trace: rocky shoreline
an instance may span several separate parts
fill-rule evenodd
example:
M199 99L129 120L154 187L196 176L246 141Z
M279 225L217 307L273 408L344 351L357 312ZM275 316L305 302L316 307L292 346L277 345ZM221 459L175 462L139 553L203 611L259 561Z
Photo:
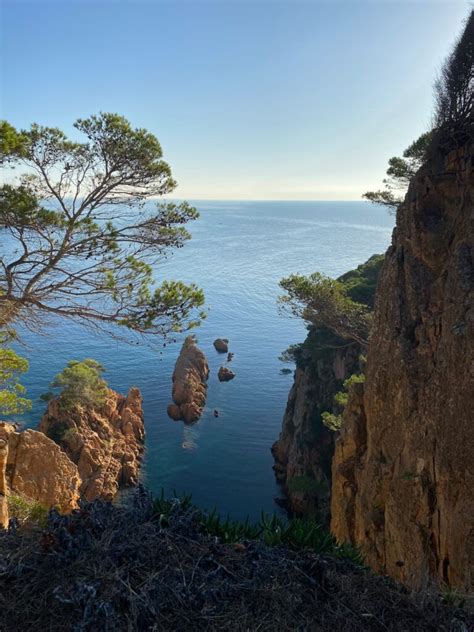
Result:
M47 509L53 506L66 513L78 507L79 498L113 500L121 487L137 485L144 446L145 434L140 390L131 388L126 398L109 388L105 403L99 407L74 405L65 412L58 397L50 401L46 412L36 430L28 429L19 432L16 425L0 421L0 514L2 526L8 527L9 520L8 503L9 496L17 496L29 503L37 503Z

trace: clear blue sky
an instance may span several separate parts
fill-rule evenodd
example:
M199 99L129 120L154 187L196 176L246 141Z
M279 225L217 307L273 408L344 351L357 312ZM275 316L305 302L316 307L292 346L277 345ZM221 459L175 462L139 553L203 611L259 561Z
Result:
M73 120L102 110L122 113L137 126L146 127L157 135L178 182L177 197L213 199L360 199L361 192L379 185L389 156L399 153L428 126L432 109L432 82L468 12L470 4L464 0L438 1L334 0L325 2L292 0L212 1L69 0L45 1L1 0L1 117L22 128L34 121L70 131Z

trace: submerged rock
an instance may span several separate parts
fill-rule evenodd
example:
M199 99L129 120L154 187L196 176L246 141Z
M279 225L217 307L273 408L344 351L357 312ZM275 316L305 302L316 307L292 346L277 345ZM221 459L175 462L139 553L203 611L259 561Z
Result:
M215 340L213 344L216 350L220 353L227 353L228 351L228 345L229 341L230 340L226 339L219 338Z
M235 373L227 367L221 366L219 369L218 373L218 377L219 381L223 382L224 381L229 381L235 378Z
M172 396L174 403L168 406L168 413L171 418L177 420L181 419L188 423L193 423L200 418L205 404L209 371L207 360L202 350L198 348L195 340L192 336L188 336L183 344L181 351L176 363L172 378L173 382Z

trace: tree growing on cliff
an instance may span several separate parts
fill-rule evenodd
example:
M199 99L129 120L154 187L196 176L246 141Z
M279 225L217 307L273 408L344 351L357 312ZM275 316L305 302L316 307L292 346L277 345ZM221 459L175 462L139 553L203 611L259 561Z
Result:
M67 365L55 378L51 384L52 390L59 390L59 401L64 408L68 408L76 404L88 406L101 406L105 401L107 395L108 387L106 381L101 377L105 369L96 361L92 359L86 359L82 361L72 360ZM49 392L41 398L48 400L54 398L54 392Z
M371 310L365 305L352 300L349 296L343 283L320 273L316 272L308 276L296 275L295 274L281 280L280 285L287 293L279 298L279 302L284 311L289 311L292 315L302 318L314 325L326 327L344 339L350 339L364 346L368 345L368 338L371 321Z
M428 150L434 146L440 147L446 152L474 139L474 10L469 13L464 29L442 67L435 85L435 104L432 130L424 133L405 150L402 157L391 157L387 173L388 178L383 180L384 188L379 190L366 192L363 197L374 203L383 205L395 211L403 201L409 183L426 158Z
M435 108L434 125L438 132L438 142L450 149L460 145L473 138L474 130L474 10L472 10L466 22L465 28L443 66L435 86Z
M381 268L384 260L384 255L373 255L365 263L335 279L318 272L308 276L294 274L281 280L279 285L287 292L277 300L283 312L302 318L315 327L323 327L342 339L347 339L358 343L365 347L368 343L375 293ZM285 351L281 359L287 361L298 355L298 344ZM320 331L318 338L323 337Z
M402 157L391 157L388 162L389 166L386 172L388 177L383 180L384 188L376 191L370 191L363 194L364 198L376 204L386 206L392 211L396 210L403 201L405 194L411 179L422 165L425 158L426 152L432 140L433 132L429 131L424 133L405 150Z
M72 141L59 129L33 124L29 130L19 132L4 121L0 126L1 161L17 168L26 168L17 185L6 184L0 188L0 230L6 234L6 247L0 256L0 327L19 321L31 328L41 327L51 314L67 317L116 333L118 325L141 334L162 334L187 329L197 324L204 314L196 310L205 302L202 291L193 284L165 280L155 286L152 266L163 259L173 248L180 248L189 237L184 224L198 217L197 211L186 203L160 202L151 211L145 201L172 192L176 185L169 166L162 158L162 151L157 138L144 129L134 129L126 119L115 114L102 113L97 116L77 120L73 127L86 138L85 142Z

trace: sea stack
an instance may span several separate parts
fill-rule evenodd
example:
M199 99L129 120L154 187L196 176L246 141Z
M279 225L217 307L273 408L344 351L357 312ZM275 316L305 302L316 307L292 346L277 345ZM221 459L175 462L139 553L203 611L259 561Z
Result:
M184 342L179 356L176 363L172 378L173 382L172 393L173 402L168 407L168 415L175 420L183 420L187 423L193 423L200 418L206 401L207 383L209 372L208 364L204 353L199 349L193 336L188 336Z

